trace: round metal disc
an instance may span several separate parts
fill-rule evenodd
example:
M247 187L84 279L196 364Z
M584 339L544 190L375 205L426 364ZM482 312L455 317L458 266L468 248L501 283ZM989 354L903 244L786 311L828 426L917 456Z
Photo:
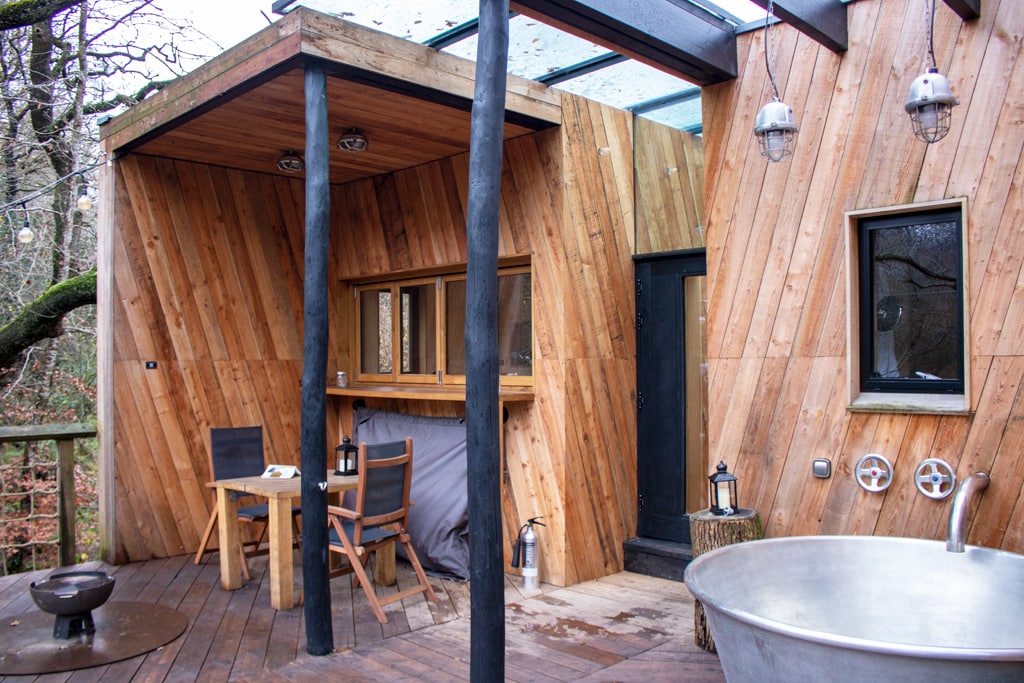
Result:
M108 664L143 654L171 642L183 633L188 624L188 619L176 610L156 604L132 602L110 602L92 611L96 632L64 640L53 637L55 616L37 610L6 617L0 625L0 675L41 674L81 669Z

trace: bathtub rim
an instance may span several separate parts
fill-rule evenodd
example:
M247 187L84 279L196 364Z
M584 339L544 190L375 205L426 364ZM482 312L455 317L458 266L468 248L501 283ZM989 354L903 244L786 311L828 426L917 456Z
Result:
M747 625L775 634L820 645L877 654L925 659L959 661L1024 662L1024 645L1018 648L970 648L898 643L818 631L755 615L747 611L723 605L721 601L708 597L706 587L702 587L698 574L702 565L714 563L714 558L755 545L782 544L797 542L806 543L893 543L929 546L941 546L942 552L946 552L944 542L917 538L881 536L828 535L809 535L766 538L724 546L705 553L694 559L685 570L684 581L691 594L703 604L705 611L712 622L716 612ZM1011 556L1024 563L1024 555L986 547L967 545L964 554L995 554Z

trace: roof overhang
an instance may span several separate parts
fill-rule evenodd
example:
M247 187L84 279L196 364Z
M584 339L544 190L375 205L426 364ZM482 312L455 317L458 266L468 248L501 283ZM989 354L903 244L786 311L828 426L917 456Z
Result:
M358 128L369 138L369 150L357 154L331 149L331 183L341 183L409 167L468 151L475 70L475 63L301 7L100 127L106 149L118 155L133 152L269 173L284 173L276 168L277 159L284 151L305 149L305 126L303 65L313 59L324 65L328 75L328 109L333 140L348 128ZM507 80L505 138L513 137L561 124L560 93L537 82L509 75Z

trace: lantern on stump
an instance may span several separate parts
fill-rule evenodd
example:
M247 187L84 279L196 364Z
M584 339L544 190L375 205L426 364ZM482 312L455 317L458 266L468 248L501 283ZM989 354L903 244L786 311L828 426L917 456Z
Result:
M713 515L732 515L738 511L737 478L728 472L724 462L720 462L715 473L709 477L710 485L710 510Z
M335 474L338 475L348 476L357 474L358 470L357 459L358 461L358 447L353 444L348 436L345 436L341 445L336 446L336 467Z

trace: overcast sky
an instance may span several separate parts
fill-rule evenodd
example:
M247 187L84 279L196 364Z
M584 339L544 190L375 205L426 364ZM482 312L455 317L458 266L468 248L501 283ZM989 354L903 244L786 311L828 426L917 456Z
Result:
M280 18L270 11L274 0L163 0L160 5L166 15L174 17L185 17L191 20L199 29L216 40L223 49L227 49L267 26L268 22L260 10L273 20ZM219 50L211 51L210 56L219 53Z

